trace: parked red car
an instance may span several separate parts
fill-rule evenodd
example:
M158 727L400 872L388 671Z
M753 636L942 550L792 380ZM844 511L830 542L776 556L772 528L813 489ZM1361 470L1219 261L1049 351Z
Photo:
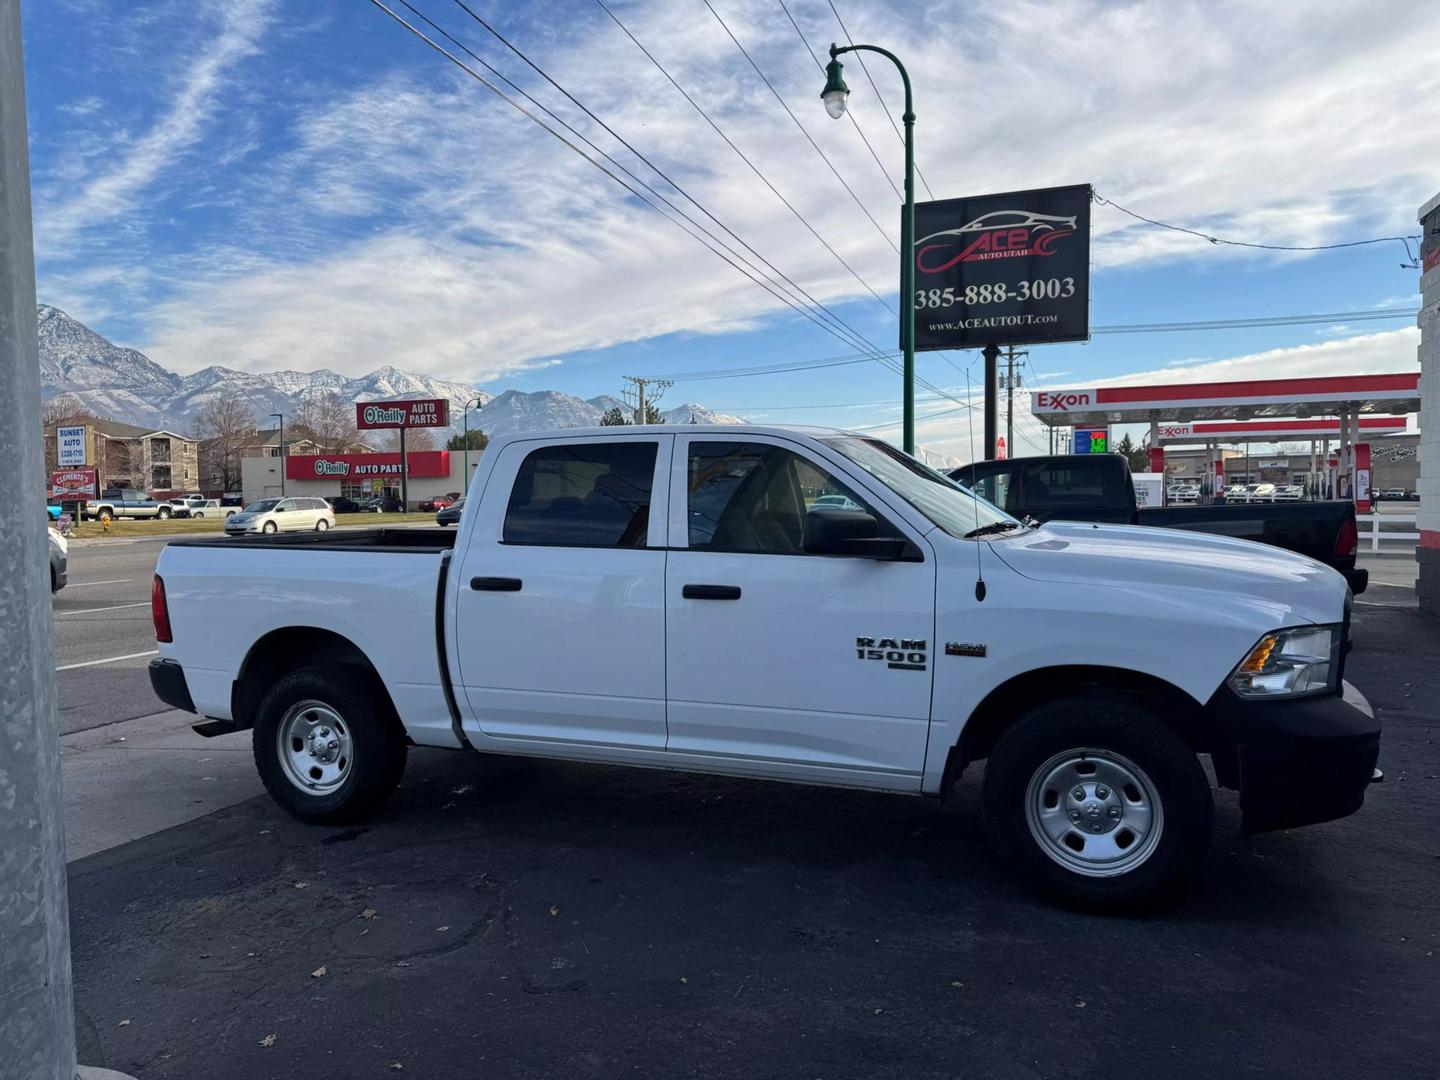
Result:
M441 510L452 506L460 497L460 492L453 492L423 500L419 504L418 509L423 512L432 512Z

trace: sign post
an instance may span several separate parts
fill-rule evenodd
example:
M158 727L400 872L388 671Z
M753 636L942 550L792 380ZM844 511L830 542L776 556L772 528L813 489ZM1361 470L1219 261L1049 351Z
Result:
M985 362L985 457L996 456L996 376L999 346L1084 340L1089 338L1089 253L1091 186L1089 184L928 202L915 206L914 293L906 299L915 309L914 348L924 350L984 347Z
M444 428L448 426L448 399L416 399L408 400L356 403L356 427L362 430L395 429L399 432L401 498L405 510L408 510L408 468L405 433L408 428Z

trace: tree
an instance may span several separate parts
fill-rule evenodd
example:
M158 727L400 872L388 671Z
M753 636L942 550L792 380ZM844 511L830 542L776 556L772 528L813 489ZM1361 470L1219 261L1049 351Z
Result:
M346 401L333 391L322 391L307 394L293 415L292 426L297 438L304 437L313 442L318 453L342 453L355 443L357 436L354 404Z
M194 433L201 441L202 462L200 469L202 486L227 492L239 490L241 482L241 454L244 448L257 442L256 421L250 402L235 389L226 389L208 402L194 421Z
M633 411L627 411L617 406L610 409L603 415L600 421L600 426L628 426L634 423L633 416ZM647 424L658 424L663 423L663 418L659 409L647 401L645 408L645 418L643 422Z
M1137 472L1149 472L1148 452L1142 447L1135 444L1129 433L1125 433L1115 452L1125 457L1132 471Z
M447 450L462 451L468 449L472 451L483 451L488 445L488 437L484 432L477 429L468 429L468 432L455 434L448 439L446 446Z
M406 428L405 445L407 453L434 449L434 434L430 429L424 428ZM400 429L382 429L368 434L378 436L376 442L380 452L398 453L400 449Z

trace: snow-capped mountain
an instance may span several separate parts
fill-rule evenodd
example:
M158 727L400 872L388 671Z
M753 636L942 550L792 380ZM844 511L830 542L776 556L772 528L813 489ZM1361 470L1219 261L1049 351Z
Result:
M557 391L508 391L496 396L466 384L409 373L387 366L353 380L326 369L309 372L291 370L258 374L213 366L182 376L169 371L136 350L118 347L57 308L41 304L38 313L42 392L46 400L63 395L102 418L188 433L205 406L228 390L240 393L250 404L261 427L273 412L291 416L308 395L333 392L346 401L427 398L448 398L456 433L466 405L479 399L480 407L471 414L468 427L496 435L519 431L596 425L609 409L619 406L628 416L631 410L619 397L604 395L585 400ZM663 411L666 423L744 423L739 418L721 414L700 405L685 404Z

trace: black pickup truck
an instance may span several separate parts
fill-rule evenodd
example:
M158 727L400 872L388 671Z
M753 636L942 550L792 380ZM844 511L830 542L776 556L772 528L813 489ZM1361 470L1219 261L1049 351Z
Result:
M1052 519L1140 525L1210 533L1269 544L1314 558L1343 573L1354 595L1362 593L1368 585L1368 570L1356 567L1358 535L1354 505L1348 500L1147 507L1138 507L1128 462L1118 454L1041 456L982 462L955 469L949 476L1015 517L1031 517L1043 523Z

